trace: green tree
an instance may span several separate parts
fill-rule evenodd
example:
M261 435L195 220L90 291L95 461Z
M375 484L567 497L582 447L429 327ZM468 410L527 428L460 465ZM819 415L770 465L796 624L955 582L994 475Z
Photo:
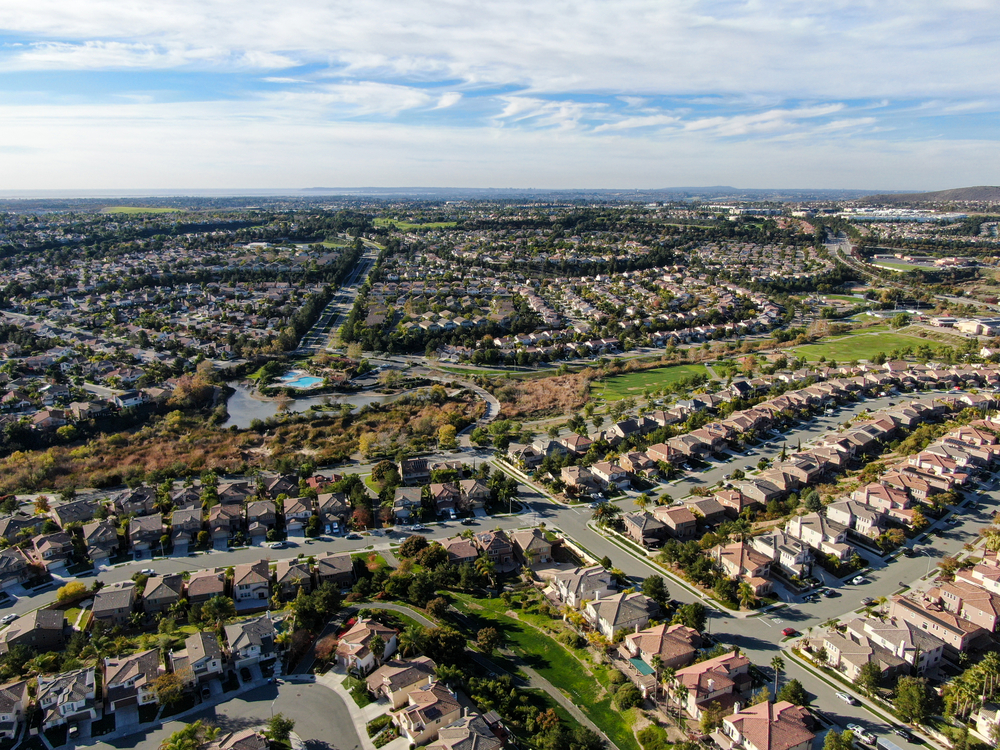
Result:
M870 661L862 666L854 680L854 685L860 690L866 694L871 695L877 691L882 677L881 671L876 662Z
M499 632L494 627L487 627L479 630L477 634L476 643L479 649L491 657L501 643L501 637Z
M668 607L670 600L670 595L662 577L654 574L644 579L642 585L642 594L654 601L664 610Z
M893 704L903 719L912 724L921 724L927 718L931 701L930 690L927 685L926 680L922 678L903 676L897 682Z
M422 651L425 628L420 625L415 623L407 627L400 633L397 641L400 652L405 656L411 656Z
M375 633L369 640L367 645L376 660L376 664L381 664L382 659L385 658L386 641L379 635Z
M611 524L619 518L622 512L621 507L609 502L602 502L593 510L592 519L599 527L606 527Z
M793 678L784 684L776 697L778 701L787 701L796 705L803 706L808 705L809 701L808 695L799 680Z
M781 657L776 655L771 660L770 664L774 672L774 692L777 693L780 674L783 670L785 665L784 661Z
M202 745L215 740L220 732L218 728L209 726L200 719L176 731L159 744L159 750L198 750Z
M295 724L295 720L286 717L280 712L271 717L267 723L267 727L265 733L273 742L284 743L288 742L290 735L294 728Z

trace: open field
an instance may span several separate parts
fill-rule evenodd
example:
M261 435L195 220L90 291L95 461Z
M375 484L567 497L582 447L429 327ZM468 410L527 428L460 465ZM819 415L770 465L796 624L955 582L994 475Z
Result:
M113 206L104 208L102 212L108 214L150 214L173 213L180 212L182 209L169 208L135 207L127 206Z
M872 261L872 265L889 270L898 271L923 270L934 270L934 266L929 266L925 264L915 264L898 261L884 261L880 260L876 262Z
M880 353L888 353L893 350L908 346L913 347L929 343L924 338L897 333L889 333L867 330L839 337L826 339L822 343L806 345L790 350L798 356L815 361L822 356L828 360L847 361L858 359L869 359Z
M862 303L865 301L863 297L859 296L854 296L830 294L823 295L824 300L831 300L852 303Z
M694 375L708 375L708 370L704 365L696 364L685 364L652 369L640 372L634 372L610 377L603 381L591 383L591 395L612 401L641 396L644 389L649 388L657 389Z
M432 222L420 224L395 220L394 219L376 218L373 223L377 226L392 226L402 231L407 231L415 229L435 229L456 227L457 222Z

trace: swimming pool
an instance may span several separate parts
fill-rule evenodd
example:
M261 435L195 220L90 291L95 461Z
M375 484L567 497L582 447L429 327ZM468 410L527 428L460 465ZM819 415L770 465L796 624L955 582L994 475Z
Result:
M278 379L282 385L298 389L307 389L312 388L323 383L324 379L309 375L302 371L292 370Z

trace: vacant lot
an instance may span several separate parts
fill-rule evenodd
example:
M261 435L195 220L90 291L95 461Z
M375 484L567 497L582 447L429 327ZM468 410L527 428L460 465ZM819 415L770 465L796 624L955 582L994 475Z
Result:
M609 401L614 401L629 397L640 397L645 389L658 389L694 375L708 375L708 369L702 364L686 364L652 369L644 371L628 373L611 377L599 382L595 380L591 385L591 396L601 397Z

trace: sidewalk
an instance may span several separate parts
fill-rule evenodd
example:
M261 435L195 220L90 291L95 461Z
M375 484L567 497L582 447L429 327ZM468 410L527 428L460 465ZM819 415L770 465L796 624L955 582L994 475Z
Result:
M351 695L341 684L347 674L338 666L316 677L316 682L323 685L338 695L346 707L349 713L362 746L363 750L377 750L368 735L366 726L368 722L388 712L390 706L387 701L383 700L369 704L363 708L359 707ZM399 737L383 747L392 750L405 750L410 745L406 737Z

